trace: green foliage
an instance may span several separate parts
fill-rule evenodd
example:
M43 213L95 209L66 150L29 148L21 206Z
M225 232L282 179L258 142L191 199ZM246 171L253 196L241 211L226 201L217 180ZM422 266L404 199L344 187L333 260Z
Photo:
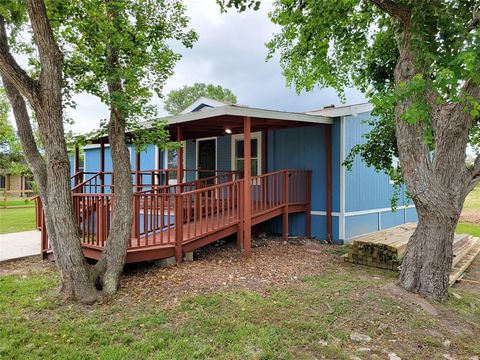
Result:
M200 83L196 83L191 86L185 86L177 90L173 90L167 94L164 105L164 108L169 114L174 115L179 113L190 105L201 96L207 97L213 99L230 103L237 103L237 98L231 90L222 87L218 85Z
M260 6L261 2L262 1L254 0L217 0L217 2L220 6L223 12L227 10L227 8L235 8L240 12L244 11L248 9L258 10Z
M395 135L395 105L398 101L408 99L411 104L401 116L404 121L411 123L421 122L425 124L424 140L433 151L435 147L435 136L431 122L431 109L426 100L426 93L434 93L437 104L458 103L473 116L474 123L470 136L470 143L474 146L480 145L480 99L465 96L464 84L469 80L477 87L480 82L480 31L478 27L470 32L468 25L472 18L472 11L477 2L472 0L450 1L429 0L420 2L411 0L398 1L394 4L411 10L411 34L410 45L417 60L414 79L407 83L394 84L394 71L399 55L398 41L402 31L399 23L377 8L370 0L328 0L314 1L292 0L277 0L275 9L271 14L272 21L280 26L280 30L267 45L271 56L278 51L281 56L281 62L288 84L296 87L297 91L310 90L316 87L333 87L342 97L344 88L353 86L363 90L374 105L375 121L370 121L373 130L365 136L366 142L353 148L344 165L351 167L357 154L369 165L380 171L384 171L394 179L397 185L401 182L401 171L392 167L392 156L398 156Z
M25 161L22 151L21 145L13 127L9 120L9 113L10 107L4 89L0 87L0 173L6 173L14 175L29 174L29 168Z
M132 139L141 143L148 138L155 138L155 143L162 146L170 146L168 133L165 128L160 129L156 107L149 102L154 95L161 97L164 83L173 73L173 69L181 55L173 49L176 41L186 47L191 47L197 38L197 34L188 28L188 18L185 14L185 8L181 0L137 0L133 1L119 0L82 0L71 2L52 0L47 2L47 10L56 39L64 55L64 105L73 107L72 94L86 92L96 96L110 108L115 109L125 122L127 131L136 132ZM0 12L8 16L11 33L11 40L14 50L29 56L32 74L35 78L36 54L32 51L31 46L18 35L27 28L24 3L14 5L10 2L0 5ZM107 120L103 119L99 130L89 135L92 139L106 135ZM87 143L86 136L74 137L71 133L67 140L71 143ZM148 121L158 124L147 131L139 127L138 122ZM121 83L120 89L111 85L116 81ZM140 135L141 130L149 133Z

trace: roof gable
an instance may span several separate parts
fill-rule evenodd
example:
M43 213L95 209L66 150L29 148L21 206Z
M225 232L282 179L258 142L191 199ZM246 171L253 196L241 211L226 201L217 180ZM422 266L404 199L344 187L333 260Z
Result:
M180 114L185 114L187 113L199 111L205 108L212 108L230 105L229 103L217 100L201 96L203 97L200 97L190 105L182 111L181 110Z

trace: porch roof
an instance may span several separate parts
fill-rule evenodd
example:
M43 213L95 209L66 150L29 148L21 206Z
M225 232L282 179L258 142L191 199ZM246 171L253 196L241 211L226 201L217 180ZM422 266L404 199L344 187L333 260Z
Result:
M226 105L213 108L203 109L199 111L176 115L164 118L168 122L170 134L172 138L176 138L177 127L181 126L183 134L182 136L185 140L205 137L225 135L228 128L232 134L243 133L243 117L251 117L251 131L260 131L305 126L319 124L332 124L333 120L329 117L318 115L253 108L234 105ZM146 122L143 124L147 129L151 126L151 122Z

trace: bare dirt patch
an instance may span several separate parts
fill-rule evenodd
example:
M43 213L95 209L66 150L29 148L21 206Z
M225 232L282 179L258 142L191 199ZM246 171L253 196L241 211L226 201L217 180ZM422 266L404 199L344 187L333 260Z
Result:
M120 298L130 299L136 297L152 296L152 299L159 299L164 303L174 303L185 295L206 294L221 291L233 292L239 290L250 290L263 293L271 286L281 286L300 282L301 278L308 275L319 274L325 268L327 259L342 262L338 259L324 252L325 246L316 241L300 239L291 239L286 242L279 238L253 239L251 257L246 258L237 250L235 242L230 242L217 246L209 246L196 253L194 261L166 268L143 264L128 268L122 280L122 288L119 294Z
M31 257L18 260L11 261L0 264L0 276L15 275L23 275L27 274L31 272L44 272L49 271L55 268L55 264L47 261L42 261L39 256L37 257Z
M460 217L460 222L464 222L476 224L480 225L480 209L463 209L463 210Z

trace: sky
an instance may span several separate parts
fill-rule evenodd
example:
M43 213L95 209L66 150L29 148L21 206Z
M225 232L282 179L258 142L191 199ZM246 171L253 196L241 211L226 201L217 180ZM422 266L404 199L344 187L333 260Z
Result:
M215 0L184 0L190 20L190 26L199 34L199 40L194 44L193 49L178 49L183 58L175 66L175 74L167 82L163 93L166 94L171 90L199 82L211 83L231 89L237 97L239 104L254 107L287 111L304 111L318 109L331 104L341 105L340 99L332 89L317 89L309 93L297 94L294 89L287 88L278 59L278 57L266 62L267 51L265 44L278 29L268 18L268 12L274 9L270 1L263 1L259 11L247 11L240 14L232 10L225 14L221 13ZM87 94L80 94L75 97L77 107L68 111L68 115L74 119L75 124L65 126L76 133L83 133L97 128L100 120L108 116L107 108L94 97ZM346 99L349 104L364 102L365 98L361 92L353 89L346 89ZM166 115L161 98L152 101L157 105L160 115Z

